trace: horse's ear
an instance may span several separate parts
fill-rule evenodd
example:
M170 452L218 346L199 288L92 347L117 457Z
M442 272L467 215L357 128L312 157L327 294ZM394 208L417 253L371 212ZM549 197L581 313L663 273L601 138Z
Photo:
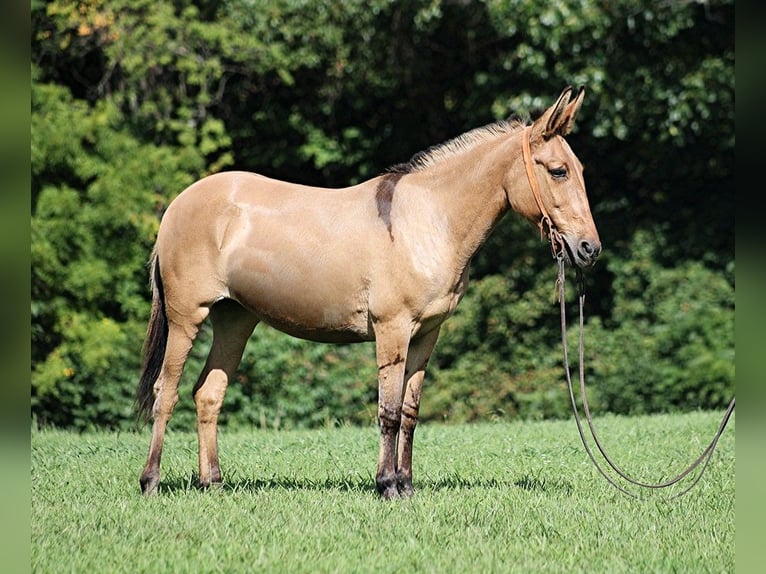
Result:
M582 104L584 98L585 92L584 86L580 86L576 94L570 101L563 112L559 124L558 133L562 136L566 136L571 130L573 126L575 118Z
M551 106L535 123L544 126L541 133L542 137L546 139L558 134L564 136L570 131L577 113L584 97L584 87L580 87L573 98L573 88L569 86L564 89L554 105Z

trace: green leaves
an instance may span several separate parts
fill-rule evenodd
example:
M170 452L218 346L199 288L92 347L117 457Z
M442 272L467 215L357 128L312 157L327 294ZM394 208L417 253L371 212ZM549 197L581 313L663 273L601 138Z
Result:
M91 105L76 99L62 86L34 83L32 93L32 219L31 223L32 369L32 404L39 420L63 426L121 426L131 421L132 397L148 309L146 264L159 224L158 216L167 201L192 181L205 162L196 144L188 147L162 147L140 141L124 127L121 113L109 98ZM209 132L216 135L215 124Z
M584 164L591 206L605 247L601 262L588 273L588 361L598 400L617 412L720 405L733 388L734 4L729 0L648 4L634 0L603 2L569 0L545 5L529 0L473 2L354 0L340 3L293 0L158 3L147 0L58 0L32 3L31 189L32 402L37 418L65 426L128 425L149 303L147 262L162 212L173 198L201 175L235 167L301 183L333 187L359 182L429 146L513 113L529 115L549 104L565 84L586 85L587 96L570 143ZM508 416L564 416L568 407L562 384L553 264L535 229L511 213L475 257L469 293L443 329L425 386L423 417L429 420L467 420ZM365 422L375 415L376 371L369 346L332 348L291 341L259 328L245 355L238 384L232 385L225 404L227 424L323 425L330 419ZM191 387L203 362L207 342L203 335L183 380ZM192 408L180 406L179 420L192 420Z
M607 322L593 321L586 326L586 367L590 374L587 378L609 411L623 413L645 413L675 409L724 408L734 394L735 375L734 360L734 289L725 278L711 271L698 262L685 262L669 269L656 263L655 250L661 248L648 234L639 233L634 240L634 259L628 262L614 261L608 264L614 275L615 298L612 315Z

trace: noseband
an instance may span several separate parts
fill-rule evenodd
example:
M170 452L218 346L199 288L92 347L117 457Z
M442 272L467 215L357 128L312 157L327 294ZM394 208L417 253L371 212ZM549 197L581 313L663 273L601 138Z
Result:
M527 176L534 198L541 213L541 218L538 224L541 234L541 238L547 235L551 243L552 252L555 259L559 254L564 252L565 247L563 238L553 223L545 208L541 197L539 183L534 170L534 166L531 152L530 137L531 139L532 126L527 126L522 133L522 154L525 166Z

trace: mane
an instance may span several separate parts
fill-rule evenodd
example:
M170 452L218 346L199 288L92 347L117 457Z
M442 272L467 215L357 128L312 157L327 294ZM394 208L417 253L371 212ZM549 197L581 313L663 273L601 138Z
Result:
M480 144L510 133L525 127L526 123L522 118L515 117L499 121L477 128L473 129L445 142L430 147L413 155L409 161L397 164L387 169L385 173L406 174L424 170L456 155L472 149Z

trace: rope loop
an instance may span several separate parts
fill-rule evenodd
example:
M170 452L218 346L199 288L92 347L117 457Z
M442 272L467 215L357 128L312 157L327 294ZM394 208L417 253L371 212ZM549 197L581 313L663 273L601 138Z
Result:
M579 294L579 366L580 398L592 439L595 443L599 452L610 468L623 479L636 486L649 489L661 489L669 487L677 483L694 471L698 466L702 465L690 485L679 493L669 497L675 499L687 493L698 483L705 471L721 436L735 408L735 398L733 397L712 440L695 461L672 479L661 483L648 483L634 479L614 463L603 446L596 432L587 400L584 373L584 305L585 295L583 274L581 269L577 268L577 279ZM569 368L566 332L565 284L565 258L562 252L557 257L558 267L557 285L559 289L563 358L570 399L579 435L586 452L598 470L611 485L628 496L638 499L638 495L626 489L609 476L598 462L586 440L580 414L575 397Z

